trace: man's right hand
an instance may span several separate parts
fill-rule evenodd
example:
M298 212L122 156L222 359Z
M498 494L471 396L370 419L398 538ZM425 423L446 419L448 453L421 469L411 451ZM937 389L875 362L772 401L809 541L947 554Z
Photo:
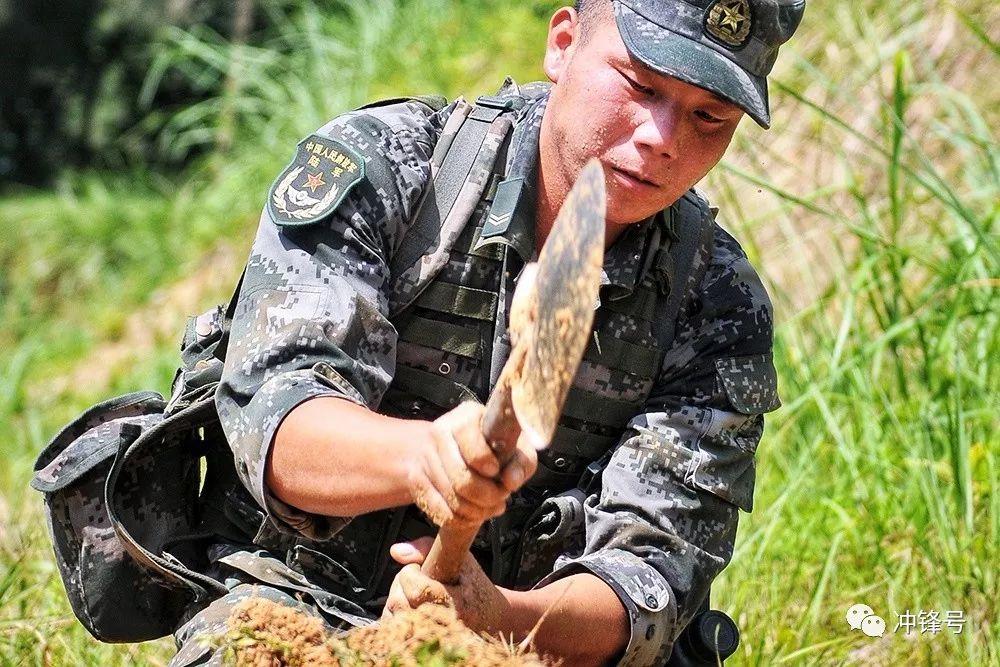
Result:
M534 474L537 464L537 453L528 443L520 441L510 462L503 468L482 434L481 424L485 406L474 402L468 402L460 405L429 424L429 435L414 451L408 467L407 480L413 502L438 526L461 524L478 525L505 512L507 497Z

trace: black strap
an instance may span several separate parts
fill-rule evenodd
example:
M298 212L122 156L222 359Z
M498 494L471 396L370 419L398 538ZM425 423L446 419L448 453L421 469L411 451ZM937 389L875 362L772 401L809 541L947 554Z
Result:
M582 389L577 386L571 386L562 415L586 422L594 423L615 428L619 428L638 412L642 408L643 401L625 401L604 396Z
M388 98L374 101L357 108L359 110L370 109L402 103L409 102L419 102L427 106L433 111L438 111L448 104L447 98L439 95L425 95L421 96L403 96Z
M417 306L438 312L455 314L474 319L492 322L497 307L497 297L494 292L487 290L482 290L438 280L429 285L415 302Z
M475 394L466 386L430 372L402 365L397 365L392 385L399 390L417 396L424 397L439 407L446 409L450 409L465 401L472 400L478 400Z
M602 300L601 307L608 311L638 318L648 322L654 321L657 317L656 307L659 295L656 290L640 285L635 288L631 296L615 300Z
M670 210L670 215L667 221L669 234L672 238L668 253L661 253L662 260L658 269L669 281L669 293L664 318L668 331L667 339L673 341L677 318L688 292L687 286L691 280L695 257L701 248L710 247L714 234L714 219L705 201L689 190Z
M572 456L591 460L599 456L609 449L618 439L619 437L599 435L578 430L559 424L548 448Z
M240 294L246 274L246 268L245 266L238 280L237 284L228 304L225 311L222 323L222 334L213 352L213 356L219 360L224 362L232 325Z

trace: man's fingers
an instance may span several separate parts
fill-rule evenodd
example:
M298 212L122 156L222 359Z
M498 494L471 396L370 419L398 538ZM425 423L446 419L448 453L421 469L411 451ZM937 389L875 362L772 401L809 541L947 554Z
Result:
M426 603L431 603L451 605L452 601L444 585L428 577L421 572L419 566L412 564L404 567L397 576L396 580L400 585L400 589L410 608L414 608Z
M485 509L491 507L506 498L507 492L503 485L491 478L485 477L470 468L460 450L460 445L457 439L450 439L450 442L442 442L442 460L454 491L461 501L480 509ZM456 501L455 512L461 512Z
M412 564L421 564L423 561L423 557L410 543L397 543L390 546L390 556L398 563L403 565Z
M438 527L454 519L454 511L438 490L428 482L424 482L417 488L414 502ZM446 488L451 488L444 474L445 480L444 484Z
M455 425L454 434L464 461L468 467L483 477L492 478L496 476L500 469L500 464L496 456L483 436L481 425L485 408L480 404L472 402L465 402L455 410L461 418Z
M537 453L533 448L519 446L515 451L514 456L501 473L501 481L508 492L513 492L520 488L524 482L533 475L537 466Z
M446 522L456 525L472 525L498 515L499 507L505 507L510 492L505 484L499 479L500 463L482 435L481 422L485 407L476 403L464 403L434 421L435 460L430 467L435 488L447 504L450 511L450 518L441 513L442 522L431 516L440 527Z
M408 601L405 596L400 585L398 575L392 582L381 618L384 620L392 616L393 614L410 608Z
M461 499L481 509L487 509L499 503L505 502L509 493L503 484L493 479L485 478L478 475L472 475L456 485L456 490Z
M458 467L464 467L458 446L449 427L441 426L435 443L437 452L437 457L431 457L429 475L435 487L445 500L452 510L456 510L460 502L454 487L455 476L454 469Z
M390 548L390 555L397 562L403 565L411 564L422 564L430 550L434 540L432 537L422 537L415 540L393 544Z

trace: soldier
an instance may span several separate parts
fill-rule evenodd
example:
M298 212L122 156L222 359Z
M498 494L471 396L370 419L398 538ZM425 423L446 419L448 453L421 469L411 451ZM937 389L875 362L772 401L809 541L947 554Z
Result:
M343 114L306 139L270 191L239 295L217 405L236 468L223 513L235 528L208 550L209 574L231 590L178 629L176 665L203 664L213 659L201 637L220 630L236 601L259 594L318 616L336 630L363 624L431 599L449 598L469 627L523 637L554 604L536 637L537 648L574 664L661 664L732 554L739 509L751 511L755 456L765 413L779 407L772 357L772 310L764 287L739 246L692 188L721 159L743 114L769 126L766 76L801 19L805 0L591 0L557 10L551 19L543 65L551 84L506 85L479 106L414 98ZM514 460L502 469L479 431L482 406L509 352L507 318L512 289L525 263L535 258L576 175L592 156L605 168L607 190L606 255L592 343L584 357L553 445L539 455L522 443ZM456 586L442 586L419 573L437 523L486 520ZM483 121L477 161L449 201L448 152L460 126ZM684 246L691 248L688 266L675 266ZM450 210L423 211L446 200Z

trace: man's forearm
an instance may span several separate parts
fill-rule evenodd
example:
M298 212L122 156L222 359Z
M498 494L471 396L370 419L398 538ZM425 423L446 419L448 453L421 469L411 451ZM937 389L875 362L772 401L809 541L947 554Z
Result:
M279 427L266 469L266 484L279 500L306 512L328 516L352 516L413 502L407 480L408 469L415 448L427 437L428 422L390 418L343 399L332 397L317 397L301 404L289 412Z
M626 610L615 592L602 580L590 573L580 573L563 578L541 588L523 592L501 589L511 606L511 612L506 632L512 632L517 640L524 638L551 607L535 638L535 646L541 652L561 657L574 666L602 665L626 648L629 637L629 623Z

